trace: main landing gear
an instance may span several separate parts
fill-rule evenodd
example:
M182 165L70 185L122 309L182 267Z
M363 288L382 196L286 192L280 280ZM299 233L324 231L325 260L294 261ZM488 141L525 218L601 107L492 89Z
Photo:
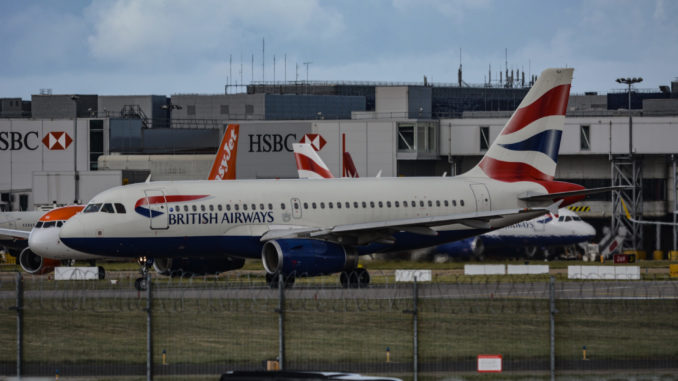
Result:
M148 286L148 282L149 276L148 278L149 271L153 263L153 259L145 257L139 257L138 262L141 267L140 269L141 277L135 280L135 289L139 291L143 291L147 290Z
M349 271L345 271L341 272L340 277L340 282L343 288L365 288L369 285L370 279L369 273L365 268L359 267Z

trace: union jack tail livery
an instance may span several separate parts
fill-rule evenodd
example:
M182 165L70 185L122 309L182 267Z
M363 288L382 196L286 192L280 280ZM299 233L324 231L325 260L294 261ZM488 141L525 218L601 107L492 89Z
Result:
M334 178L329 169L310 144L306 143L293 143L293 147L295 159L297 166L299 178L305 179L318 178Z
M239 132L239 124L229 124L225 132L218 152L207 180L232 180L236 178L236 165L237 147Z
M550 181L554 178L558 154L573 73L573 68L544 70L504 127L479 164L466 175L475 177L488 177L502 181Z

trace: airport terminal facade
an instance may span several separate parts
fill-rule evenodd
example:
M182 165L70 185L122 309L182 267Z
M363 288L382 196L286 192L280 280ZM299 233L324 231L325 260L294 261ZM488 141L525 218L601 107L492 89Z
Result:
M464 172L476 164L528 90L527 86L484 87L420 84L376 84L290 83L282 85L253 84L240 94L200 95L193 94L112 96L35 94L29 102L16 98L0 99L0 193L4 209L29 210L54 204L84 203L100 191L119 184L143 181L151 174L152 180L184 180L205 178L227 123L240 123L237 170L237 178L292 178L297 176L291 145L307 134L317 134L318 153L336 176L341 173L342 148L351 153L360 176L447 176ZM630 140L627 93L572 95L568 106L556 178L590 187L608 186L617 179L637 181L637 208L645 219L672 220L675 208L678 129L678 80L656 92L631 92L632 136ZM579 205L581 216L609 222L613 211L610 192L597 195ZM631 175L615 172L627 164L632 163Z

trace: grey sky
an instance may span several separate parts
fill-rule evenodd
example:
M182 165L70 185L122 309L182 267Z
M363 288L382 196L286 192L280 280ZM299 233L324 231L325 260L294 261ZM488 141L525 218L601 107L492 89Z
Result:
M595 0L558 2L554 1L433 0L349 1L292 0L280 1L241 0L171 0L81 0L73 1L32 1L4 2L0 20L0 97L21 97L25 99L47 87L55 93L127 94L222 93L230 72L232 82L273 81L273 59L275 55L275 81L295 79L297 66L300 80L307 78L305 62L309 62L309 80L416 82L426 75L431 82L456 83L460 48L465 81L473 85L485 82L491 64L493 81L505 67L504 51L508 48L508 67L537 75L545 67L567 66L576 68L572 92L596 91L604 92L621 87L613 81L620 76L642 76L645 80L639 88L656 89L678 76L678 1ZM262 39L265 39L265 69L262 78Z

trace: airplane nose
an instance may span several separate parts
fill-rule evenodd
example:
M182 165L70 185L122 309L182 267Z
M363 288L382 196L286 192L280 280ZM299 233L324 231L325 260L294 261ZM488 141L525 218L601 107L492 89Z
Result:
M61 229L59 233L59 238L65 245L77 250L79 249L73 246L73 239L83 237L84 232L84 228L82 223L79 217L75 216L65 222Z
M31 250L34 253L41 256L45 256L49 253L50 245L46 238L46 233L45 229L37 229L35 228L30 232L28 240L28 244Z

